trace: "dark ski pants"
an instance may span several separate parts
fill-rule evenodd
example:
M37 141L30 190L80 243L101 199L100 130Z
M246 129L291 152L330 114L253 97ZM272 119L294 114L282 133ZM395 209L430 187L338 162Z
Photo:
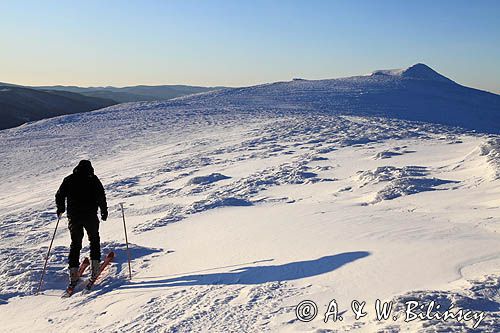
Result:
M90 244L90 256L91 260L100 260L101 258L100 240L99 231L99 220L97 216L89 217L75 217L69 218L69 223L68 225L71 237L71 241L70 250L68 258L68 263L70 268L75 267L79 267L80 252L82 247L82 242L84 235L84 229L86 230Z

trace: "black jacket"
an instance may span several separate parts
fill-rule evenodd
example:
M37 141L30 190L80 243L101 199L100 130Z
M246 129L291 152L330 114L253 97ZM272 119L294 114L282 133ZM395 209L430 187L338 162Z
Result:
M66 211L66 198L67 200L67 214L69 218L90 217L96 217L98 206L103 214L107 215L107 204L103 186L98 177L94 175L94 170L90 162L86 160L82 160L74 170L72 174L68 176L64 179L55 196L58 214Z

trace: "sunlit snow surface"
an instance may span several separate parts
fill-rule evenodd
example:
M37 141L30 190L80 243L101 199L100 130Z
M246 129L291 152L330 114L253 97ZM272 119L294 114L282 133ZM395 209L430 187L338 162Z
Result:
M327 94L320 93L303 103L277 95L272 85L242 90L241 100L234 97L239 91L211 93L165 102L123 104L90 113L59 117L0 132L0 315L2 329L10 331L136 331L140 332L253 331L352 331L444 330L462 332L471 323L402 321L375 322L373 314L356 322L348 310L343 321L323 323L322 314L333 297L347 311L353 299L368 301L415 298L425 301L433 298L487 314L478 331L493 332L500 330L500 186L500 140L497 135L468 132L442 125L330 112L331 100L318 107ZM90 158L107 191L111 218L100 226L104 252L114 249L118 258L99 286L89 296L78 293L70 299L58 298L66 284L65 258L69 243L66 218L60 222L42 295L33 296L55 224L54 195L63 177L83 158ZM306 298L317 302L321 314L308 324L296 320L294 306ZM133 280L127 281L126 253L118 202L124 202L131 246ZM304 85L300 81L285 84Z

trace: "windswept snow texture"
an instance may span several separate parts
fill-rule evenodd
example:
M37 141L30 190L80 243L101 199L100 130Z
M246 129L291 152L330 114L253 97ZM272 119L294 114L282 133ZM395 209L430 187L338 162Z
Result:
M481 145L480 150L482 156L486 156L492 170L492 179L500 179L500 138L492 138L487 141Z
M444 180L432 177L433 178L425 177L430 174L428 168L417 166L406 166L402 168L398 168L390 166L379 167L372 171L361 172L359 177L362 182L361 188L371 183L376 184L381 182L388 183L385 187L378 191L372 203L376 203L385 200L391 200L399 197L405 195L415 194L426 191L432 191L437 189L441 185L451 183L458 183L458 181Z
M171 101L122 104L94 112L58 117L0 132L0 319L2 330L13 332L81 331L86 332L292 332L296 331L415 332L498 332L498 283L500 276L500 230L499 141L497 96L463 88L419 64L407 70L383 71L365 77L320 81L303 80L209 93ZM90 158L107 192L110 215L100 226L103 251L116 250L117 258L93 292L64 299L59 298L67 282L65 266L69 243L66 219L62 220L56 234L42 293L34 296L48 246L56 224L54 195L61 181L82 158ZM436 299L469 310L484 311L486 318L475 331L469 322L443 321L375 321L373 307L376 299L401 301L412 297L424 301ZM457 127L401 119L409 115L439 117L438 106L448 115L454 112L462 116L454 120L492 133L475 133ZM320 314L311 322L301 322L295 316L295 306L304 299L316 301ZM323 322L323 313L332 299L337 301L345 319L341 322ZM124 201L133 279L129 282L127 257L120 203ZM368 316L356 321L349 308L352 300L366 301ZM388 96L407 96L400 108L389 108ZM425 100L407 108L416 97ZM468 111L477 106L477 114Z

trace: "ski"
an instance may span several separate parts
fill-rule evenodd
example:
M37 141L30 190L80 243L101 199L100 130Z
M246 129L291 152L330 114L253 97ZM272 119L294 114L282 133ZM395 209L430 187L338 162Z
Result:
M78 284L82 282L80 279L83 275L85 271L90 265L90 261L86 256L85 258L80 265L78 272L79 280L75 286L68 286L64 293L63 292L62 298L66 298L72 296L75 290L75 289L78 285Z
M104 270L111 262L114 258L115 255L113 251L112 251L110 252L109 252L102 263L101 263L98 274L97 275L94 279L90 278L87 283L86 288L87 292L91 290L94 285L101 274Z

